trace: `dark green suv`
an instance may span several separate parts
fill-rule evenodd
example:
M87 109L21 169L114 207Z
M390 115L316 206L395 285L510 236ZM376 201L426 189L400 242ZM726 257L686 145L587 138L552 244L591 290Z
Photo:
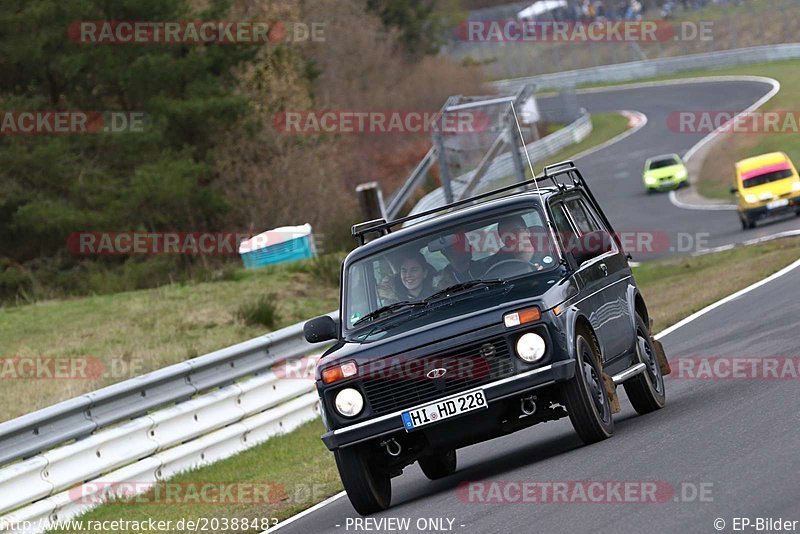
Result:
M660 344L651 337L648 309L635 281L620 242L578 169L570 161L550 166L536 178L428 212L392 221L377 220L352 227L360 245L342 262L340 320L325 316L306 322L305 335L309 342L335 341L318 362L316 380L325 425L324 444L333 451L344 487L356 511L365 515L387 508L391 499L391 479L417 460L428 479L438 479L456 471L456 449L543 422L568 416L581 439L588 444L610 437L615 429L612 414L620 409L614 388L622 383L635 410L642 414L662 408L665 402L664 375L670 371Z

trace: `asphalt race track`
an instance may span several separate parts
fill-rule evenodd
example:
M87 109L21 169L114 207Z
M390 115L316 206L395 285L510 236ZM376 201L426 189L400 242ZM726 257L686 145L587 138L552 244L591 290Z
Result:
M451 532L485 533L662 532L718 532L723 519L725 532L733 530L733 517L800 519L800 470L797 380L761 379L706 380L680 374L678 358L719 356L724 357L777 358L797 355L796 330L800 273L800 267L712 310L661 339L673 364L673 375L667 378L667 407L646 417L636 415L619 387L623 411L616 416L616 436L601 443L584 448L567 419L541 425L459 451L459 469L455 475L433 483L425 478L417 465L410 466L401 477L393 479L392 509L370 517L369 530L355 528L358 515L344 496L282 527L281 532L397 532L375 522L387 518L410 518L409 532L449 530L418 528L418 518L452 520ZM646 113L649 123L637 133L578 161L618 231L660 231L672 234L707 232L710 247L800 227L800 219L793 218L742 232L735 212L686 210L674 206L666 194L646 196L641 185L641 169L646 156L668 152L684 153L704 136L673 133L665 125L669 111L691 109L743 110L771 88L755 82L725 82L594 92L580 95L581 103L591 111L627 109ZM555 502L489 503L472 501L456 489L474 481L503 486L508 481L648 481L673 491L659 494L658 502ZM676 253L666 249L648 257L635 253L637 261Z
M794 217L762 222L754 230L742 231L736 211L716 211L683 209L672 204L667 193L646 195L641 179L645 158L665 153L677 153L682 156L703 138L704 134L678 133L666 126L669 112L692 110L715 111L738 111L746 108L769 91L772 85L747 80L655 86L579 94L579 103L591 112L622 110L639 111L647 116L647 124L637 132L608 147L578 160L578 164L618 233L654 233L652 253L648 247L633 251L634 261L645 261L668 255L694 252L703 247L714 247L743 241L787 230L800 229L800 220Z

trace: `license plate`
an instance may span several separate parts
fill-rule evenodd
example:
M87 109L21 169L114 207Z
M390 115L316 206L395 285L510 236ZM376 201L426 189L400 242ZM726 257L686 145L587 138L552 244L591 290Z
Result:
M402 413L402 418L406 431L408 431L465 413L480 409L484 409L488 407L485 395L482 389L477 389L438 401L413 410L407 411Z
M781 199L779 200L773 201L768 203L767 206L768 209L774 209L787 206L788 204L788 199Z

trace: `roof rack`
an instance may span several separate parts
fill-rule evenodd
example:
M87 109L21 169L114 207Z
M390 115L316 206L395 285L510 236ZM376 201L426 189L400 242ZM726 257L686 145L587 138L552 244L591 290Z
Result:
M359 245L365 245L365 236L371 233L386 235L391 232L391 228L403 223L462 206L500 194L509 192L521 188L528 188L532 185L549 179L559 191L565 191L571 188L582 188L586 193L596 212L599 213L622 250L621 244L604 213L600 208L588 185L572 160L566 160L557 163L545 166L542 174L527 180L464 199L429 210L390 221L379 219L353 225L351 231L353 237L359 239ZM571 183L562 183L555 178L566 175L571 178Z

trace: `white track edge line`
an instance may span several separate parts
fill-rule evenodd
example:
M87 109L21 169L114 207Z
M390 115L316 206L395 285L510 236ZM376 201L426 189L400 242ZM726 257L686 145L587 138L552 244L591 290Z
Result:
M787 266L767 277L722 299L717 301L694 313L655 335L655 339L659 339L664 337L713 310L754 290L772 281L785 275L800 266L800 258Z

